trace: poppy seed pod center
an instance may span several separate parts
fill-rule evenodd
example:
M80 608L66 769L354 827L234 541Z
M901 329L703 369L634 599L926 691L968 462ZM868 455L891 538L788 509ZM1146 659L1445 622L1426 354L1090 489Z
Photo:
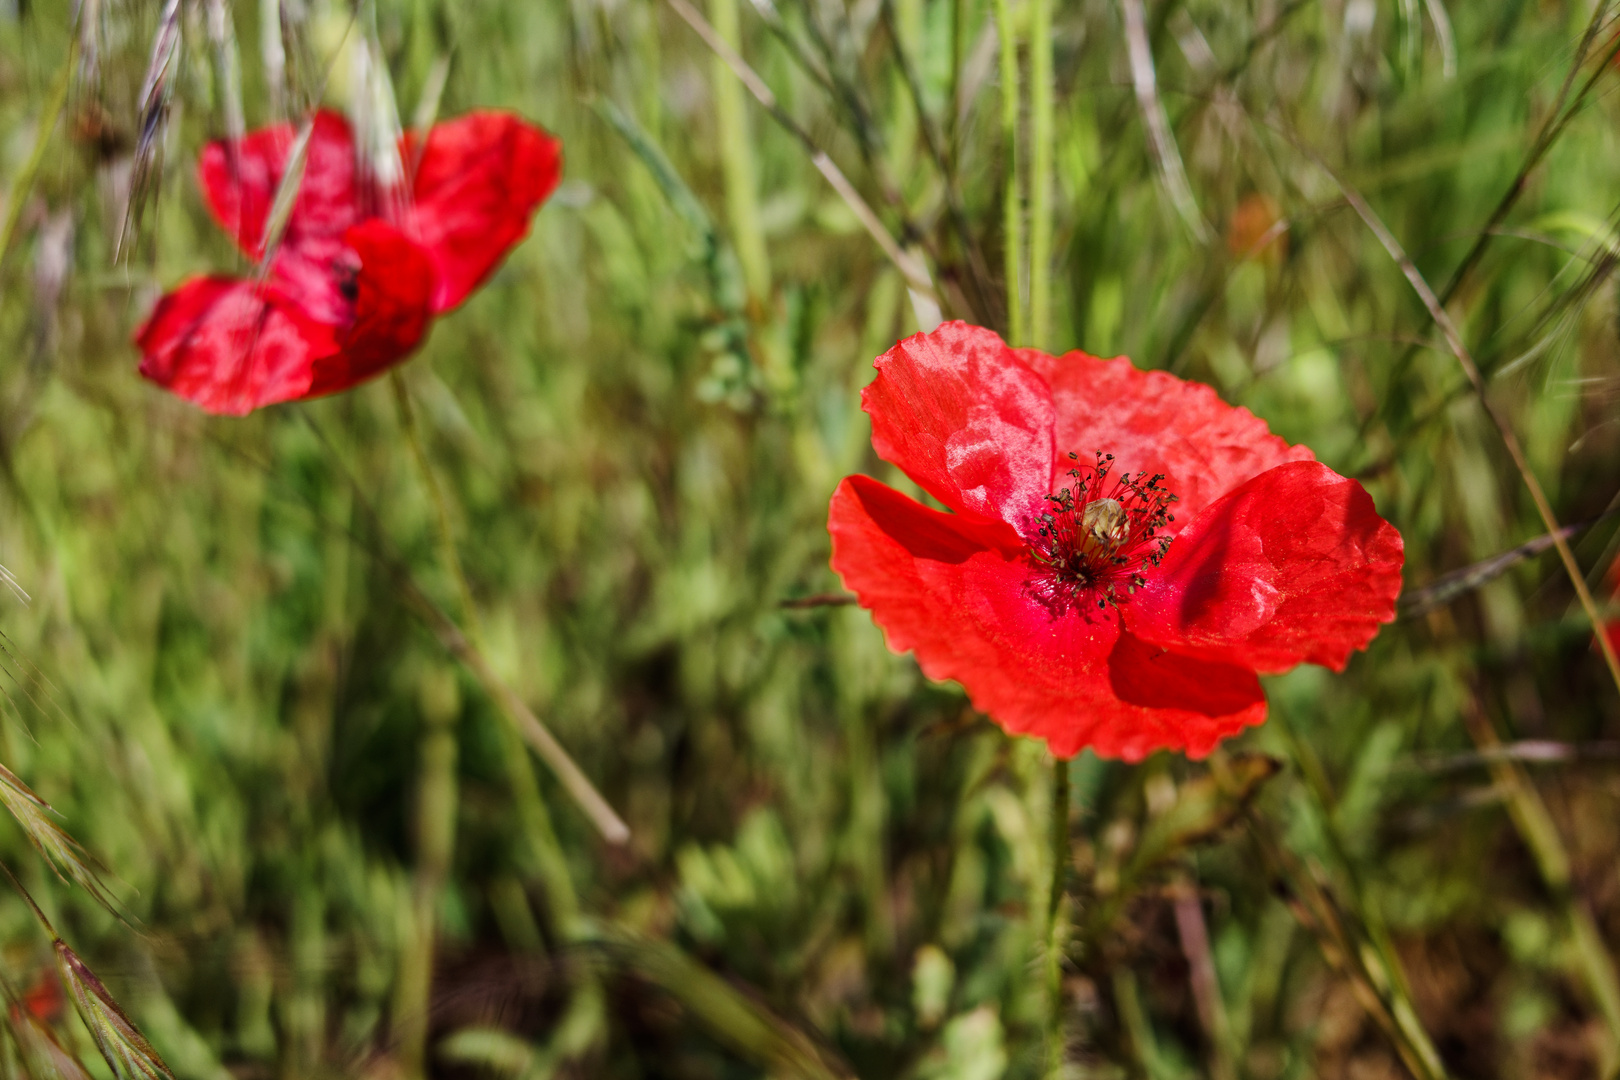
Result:
M1097 452L1091 468L1072 467L1067 473L1070 482L1046 498L1049 510L1039 516L1036 534L1030 545L1030 559L1041 571L1041 594L1061 611L1073 606L1105 607L1119 604L1144 584L1143 567L1160 563L1172 539L1161 532L1174 519L1168 508L1178 499L1161 485L1165 475L1123 472L1113 476L1114 456ZM1078 454L1069 453L1069 460L1079 462Z

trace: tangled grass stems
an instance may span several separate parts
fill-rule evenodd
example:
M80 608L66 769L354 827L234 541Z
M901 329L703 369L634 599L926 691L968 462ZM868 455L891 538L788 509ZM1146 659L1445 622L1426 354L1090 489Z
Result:
M1532 499L1595 634L1595 639L1616 690L1620 694L1620 656L1604 631L1602 616L1541 484L1528 461L1510 422L1491 400L1478 367L1448 313L1397 240L1363 198L1318 157L1311 154L1318 167L1324 170L1400 269L1425 306L1466 375L1482 408L1490 419Z

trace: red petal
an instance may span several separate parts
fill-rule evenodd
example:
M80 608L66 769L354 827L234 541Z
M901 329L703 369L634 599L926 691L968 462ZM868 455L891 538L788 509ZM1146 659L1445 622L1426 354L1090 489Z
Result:
M140 374L212 413L241 415L263 405L301 397L309 387L313 362L337 350L331 329L314 321L273 288L229 278L212 277L191 280L161 299L134 339L143 353Z
M438 313L456 306L491 273L504 254L527 233L533 212L557 185L561 167L560 142L539 128L506 113L481 110L431 128L415 170L414 207L407 230L430 251L439 277L433 308Z
M1020 358L1048 381L1057 419L1053 448L1059 459L1058 476L1070 467L1065 455L1078 452L1083 464L1096 451L1115 454L1119 470L1167 474L1166 487L1179 497L1175 525L1182 525L1215 499L1259 473L1287 462L1313 460L1309 448L1289 445L1246 409L1225 404L1209 386L1180 379L1163 372L1137 370L1126 357L1104 360L1076 351L1057 358L1032 350L1020 350Z
M1052 474L1054 413L1051 395L1043 380L990 330L950 321L932 332L905 339L875 361L878 375L862 394L863 409L871 416L874 448L882 458L898 466L930 494L956 511L1002 520L1024 529L1044 510Z
M1101 755L1137 760L1158 748L1180 748L1196 755L1206 753L1218 739L1265 718L1265 702L1253 673L1234 666L1173 655L1122 632L1114 610L1054 613L1038 598L1020 539L1004 523L969 520L933 511L865 476L848 477L834 494L829 517L834 569L884 630L891 649L913 652L927 677L959 681L975 705L1008 731L1046 739L1053 753L1067 758L1088 745Z
M1403 545L1398 531L1379 516L1363 486L1315 462L1298 462L1268 470L1227 494L1190 522L1174 540L1161 566L1149 572L1149 583L1124 606L1124 619L1135 634L1175 649L1269 673L1282 672L1304 661L1342 670L1353 650L1363 648L1393 616L1401 584Z
M1126 629L1109 659L1109 685L1118 701L1109 718L1122 746L1116 756L1099 749L1098 753L1137 761L1155 749L1177 749L1196 759L1206 756L1218 741L1265 720L1268 706L1255 672L1243 666L1185 655L1139 639Z
M225 140L206 145L199 160L199 181L213 216L251 259L262 259L266 220L296 137L294 125L278 124L246 134L234 147ZM298 194L282 241L285 248L300 248L310 241L337 242L358 217L353 140L347 122L337 113L323 109L315 115Z
M353 321L339 336L341 351L316 363L307 397L342 391L372 377L403 359L421 342L431 317L431 302L436 278L428 254L396 229L375 218L349 229L346 242L358 257L360 266L354 281Z

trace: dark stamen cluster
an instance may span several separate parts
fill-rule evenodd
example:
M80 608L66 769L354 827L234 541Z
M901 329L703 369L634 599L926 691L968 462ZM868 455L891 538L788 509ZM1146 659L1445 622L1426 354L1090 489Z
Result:
M1165 474L1112 474L1114 455L1096 452L1094 466L1083 469L1077 465L1068 472L1073 482L1047 497L1050 509L1039 517L1040 525L1030 550L1032 560L1043 572L1043 594L1060 608L1094 601L1098 609L1118 604L1146 582L1140 571L1144 564L1158 565L1173 539L1160 533L1173 518L1168 507L1178 499L1161 485ZM1079 461L1078 454L1069 453L1070 460Z

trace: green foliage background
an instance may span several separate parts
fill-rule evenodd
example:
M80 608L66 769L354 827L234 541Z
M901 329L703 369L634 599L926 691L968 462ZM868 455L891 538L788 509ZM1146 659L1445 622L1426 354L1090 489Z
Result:
M179 4L167 124L140 156L141 86L165 10L136 0L0 0L0 182L14 226L0 270L0 557L33 599L0 601L9 697L0 760L59 810L136 921L133 930L54 877L20 829L0 829L4 859L180 1076L971 1077L1043 1075L1050 1018L1043 973L1051 764L893 654L860 608L781 603L831 591L825 504L840 477L861 470L909 486L872 455L857 396L875 356L917 325L905 283L791 135L752 102L672 8L654 0L371 0L356 14L324 0ZM1500 439L1406 279L1341 195L1333 174L1367 199L1437 289L1468 266L1448 305L1563 522L1594 519L1620 499L1620 376L1613 283L1620 166L1609 1L1153 0L1144 10L1158 91L1203 229L1179 211L1145 125L1117 0L1009 4L1022 89L1016 152L1004 133L994 5L984 0L710 0L712 18L941 284L945 314L1006 329L1009 219L1050 250L1051 321L1032 345L1114 354L1206 382L1366 486L1406 538L1408 592L1545 532ZM1068 1076L1610 1076L1620 1065L1619 699L1556 557L1546 552L1387 629L1340 677L1312 668L1268 681L1274 717L1201 763L1163 754L1137 766L1076 758L1061 1026ZM238 107L255 127L285 103L348 102L356 41L384 56L406 120L449 62L439 116L487 105L517 109L564 139L565 181L501 271L401 371L477 612L470 618L439 542L434 504L387 379L334 399L215 419L139 380L129 334L157 295L189 273L244 267L203 210L190 163ZM512 734L489 687L449 654L403 583L407 577L481 643L492 667L553 730L632 828L627 847L608 845ZM4 975L21 992L48 977L49 943L21 899L0 903ZM1572 541L1599 598L1617 534L1611 518ZM1039 142L1051 152L1052 220L1024 208ZM288 47L285 91L260 61L278 13ZM102 1076L86 1031L68 1014L56 1030ZM1028 103L1051 56L1051 131ZM115 259L135 163L136 212Z

